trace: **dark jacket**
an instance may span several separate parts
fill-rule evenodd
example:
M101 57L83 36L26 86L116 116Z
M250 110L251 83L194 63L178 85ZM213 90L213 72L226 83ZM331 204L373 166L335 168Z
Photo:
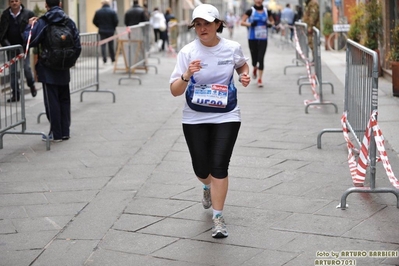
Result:
M126 26L130 26L139 24L140 22L144 22L149 20L149 19L145 13L145 11L141 6L137 5L133 5L130 9L129 8L125 14L125 16L124 21Z
M33 24L32 31L30 24L26 27L24 35L26 41L28 38L31 29L31 38L30 47L36 47L44 43L46 36L46 29L48 22L60 22L68 17L61 8L57 6L58 7L53 7L47 12L43 15L46 19L40 17L34 25ZM57 70L46 67L41 63L40 53L39 58L36 67L39 82L57 85L65 85L69 83L70 79L70 74L69 70ZM76 57L80 57L79 56L81 52L81 47L79 33L75 23L69 18L67 26L71 28L74 33L74 37L76 52Z
M24 46L24 43L10 43L10 42L7 37L7 32L9 27L10 19L10 7L3 11L0 21L0 43L3 47L16 44L20 44ZM20 13L17 17L17 21L19 22L20 27L19 34L21 35L21 39L24 40L24 31L29 22L29 19L34 16L33 12L27 9L26 10L22 4L21 7L22 8Z
M104 34L108 33L110 34L114 33L119 21L116 12L112 9L111 9L109 5L105 4L98 10L96 12L93 19L93 24L98 27L99 31L100 34L104 33Z

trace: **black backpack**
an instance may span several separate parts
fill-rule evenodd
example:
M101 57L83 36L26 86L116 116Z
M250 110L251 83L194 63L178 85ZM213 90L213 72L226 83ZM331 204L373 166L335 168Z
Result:
M74 40L74 33L72 29L67 25L70 19L68 17L62 21L55 23L49 22L46 28L45 37L42 47L41 58L41 62L47 67L58 70L66 70L74 66L78 58L76 55L76 50ZM44 18L48 21L46 17Z

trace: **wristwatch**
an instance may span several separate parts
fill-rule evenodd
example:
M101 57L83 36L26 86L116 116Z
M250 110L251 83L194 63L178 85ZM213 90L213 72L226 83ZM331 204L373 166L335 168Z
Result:
M182 73L181 77L181 81L182 80L186 82L189 82L189 80L185 79Z

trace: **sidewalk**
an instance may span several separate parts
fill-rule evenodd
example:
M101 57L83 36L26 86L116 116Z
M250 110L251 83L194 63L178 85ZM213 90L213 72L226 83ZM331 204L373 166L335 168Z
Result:
M316 148L316 136L323 128L341 128L340 119L343 111L345 59L344 54L322 53L324 80L334 83L335 93L325 89L323 96L338 105L338 113L330 106L309 109L309 113L305 114L304 100L313 98L311 90L305 87L298 94L297 77L306 74L305 68L291 68L283 75L283 68L290 63L296 52L276 46L276 39L270 39L265 61L264 88L259 89L254 82L245 89L238 84L240 105L242 112L242 124L229 171L229 191L224 212L230 236L225 239L213 239L210 234L212 210L203 210L201 202L201 187L193 173L180 122L184 98L170 95L168 81L175 63L175 58L159 54L161 64L153 57L149 63L157 66L158 74L151 67L148 73L136 73L142 80L142 85L136 80L118 80L128 75L114 72L111 65L101 65L100 90L114 90L117 100L113 104L111 94L99 93L85 94L81 103L79 93L72 94L72 131L70 140L52 144L49 152L38 136L4 135L4 149L0 151L0 266L29 265L35 266L116 265L229 265L317 265L315 260L330 260L339 252L344 265L398 265L399 233L397 229L398 215L395 196L388 194L350 194L347 200L349 207L345 210L337 209L342 193L352 185L348 166L346 144L342 134L324 134L321 149ZM386 147L393 170L399 175L399 144L396 137L399 106L398 100L390 95L390 83L380 77L379 112L379 123L386 140ZM26 97L28 130L46 132L50 126L46 120L36 124L37 115L43 111L42 92L36 98ZM241 43L245 54L249 56L245 27L236 28L234 39ZM377 165L377 187L391 187L381 164ZM371 251L396 251L389 253L368 253Z

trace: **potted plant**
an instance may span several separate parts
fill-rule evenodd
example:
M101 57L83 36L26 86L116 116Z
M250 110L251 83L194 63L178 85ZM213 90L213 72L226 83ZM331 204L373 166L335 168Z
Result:
M359 4L354 6L350 8L351 16L352 20L350 24L351 25L348 34L348 38L358 43L361 43L362 39L363 39L362 36L364 32L364 12L365 8L363 3L359 3Z
M330 35L333 33L333 20L331 12L326 12L323 16L323 30L322 32L325 37L325 50L329 50L327 43L328 40Z
M391 41L389 55L389 60L391 61L392 77L393 96L399 97L399 25L398 23L391 31Z

